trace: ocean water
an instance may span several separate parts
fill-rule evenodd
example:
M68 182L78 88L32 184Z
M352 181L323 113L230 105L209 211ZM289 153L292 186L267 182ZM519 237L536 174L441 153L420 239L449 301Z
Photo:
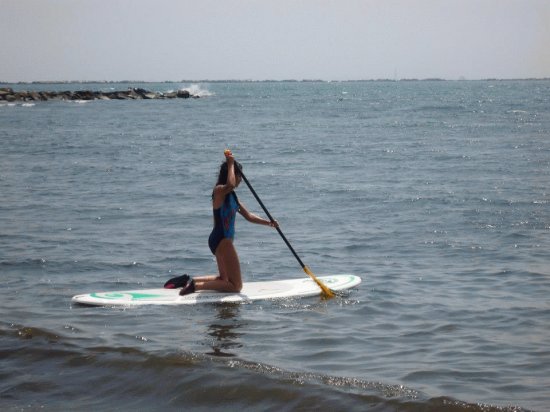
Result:
M129 86L161 91L190 87L204 97L197 99L0 104L0 358L0 407L4 410L238 410L453 411L550 410L550 81L424 81L420 82L297 82L172 84L14 85L14 89L124 89ZM72 295L86 292L159 287L172 275L216 273L216 265L206 243L212 224L210 195L226 146L232 149L248 178L300 256L315 274L352 273L362 277L362 285L334 299L310 298L187 307L93 308L70 304ZM306 277L276 231L238 219L236 244L245 281ZM260 208L244 184L236 192L249 209L261 215Z

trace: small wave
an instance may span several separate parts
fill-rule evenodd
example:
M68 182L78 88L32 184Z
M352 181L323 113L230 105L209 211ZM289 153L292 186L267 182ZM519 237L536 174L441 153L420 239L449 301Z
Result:
M353 394L355 398L353 403L356 407L358 400L363 406L370 405L376 405L383 410L422 411L424 410L453 411L458 412L462 411L499 412L513 412L523 411L523 409L515 406L507 406L503 407L479 403L475 404L462 401L446 396L430 397L414 389L405 386L365 380L351 377L335 376L304 372L292 372L268 365L240 360L228 360L227 365L233 368L247 369L260 375L264 375L281 382L290 382L302 387L316 388L321 385L323 393L328 394L333 391L332 397L337 397L338 392L348 395ZM350 400L340 398L344 402Z
M62 339L61 335L43 328L27 326L15 324L11 324L9 328L5 329L4 328L0 329L0 336L7 336L12 335L24 340L31 339L44 339L49 342L58 342Z
M257 373L264 374L274 377L278 376L284 380L290 380L301 385L316 383L320 383L335 388L339 388L348 390L365 390L377 392L386 397L394 397L414 399L420 398L421 394L413 389L408 388L402 385L391 385L378 382L372 382L356 378L335 376L304 372L294 372L286 371L280 368L269 365L241 360L228 361L228 366L235 368L241 368L253 371Z
M446 113L463 112L467 109L463 106L459 105L445 104L439 105L425 105L412 109L416 112L442 112Z
M526 114L529 112L522 110L509 110L507 111L506 112L506 113L511 114Z
M207 356L190 352L152 353L135 346L114 346L98 344L95 340L84 342L81 336L70 337L47 329L31 326L0 323L0 335L7 343L0 354L11 362L3 375L9 386L3 395L10 398L12 406L21 406L24 398L27 403L40 396L41 402L54 406L60 402L77 404L84 409L127 405L128 400L144 405L159 407L159 393L162 393L166 407L190 406L212 409L228 398L216 390L223 382L226 393L241 393L241 397L232 401L229 406L256 405L260 409L302 408L316 409L324 405L338 405L343 410L363 410L373 407L379 410L417 411L422 410L455 411L521 411L519 407L500 407L483 404L472 404L445 396L433 397L403 385L371 381L353 377L327 375L320 373L291 371L267 364L225 357ZM97 383L95 401L82 394L81 387ZM26 386L21 384L20 375L30 376L37 369L51 371L49 375L34 374ZM63 330L73 333L72 326L66 325ZM203 398L204 391L211 393L211 397ZM62 377L72 376L70 383ZM113 375L117 376L116 380L110 379Z
M25 268L42 267L48 262L43 258L28 258L23 260L17 261L16 260L0 261L0 267L16 267Z

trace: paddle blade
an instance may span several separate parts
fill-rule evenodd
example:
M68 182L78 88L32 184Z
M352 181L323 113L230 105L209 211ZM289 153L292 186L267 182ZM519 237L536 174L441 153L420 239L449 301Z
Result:
M316 277L307 266L303 267L304 272L310 276L321 289L323 293L322 293L325 298L332 298L335 296L333 292L317 278Z

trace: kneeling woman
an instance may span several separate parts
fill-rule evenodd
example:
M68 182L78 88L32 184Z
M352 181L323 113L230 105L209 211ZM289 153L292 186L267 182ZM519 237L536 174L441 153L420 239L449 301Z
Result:
M214 227L210 235L208 244L217 261L219 276L203 276L190 279L180 292L182 296L200 290L212 290L237 293L242 290L242 282L239 258L233 243L235 231L235 219L237 211L250 222L276 228L279 224L262 218L248 211L239 200L234 191L239 185L242 179L241 172L241 165L235 161L233 156L228 150L225 155L227 160L221 165L217 182L212 194L214 222Z

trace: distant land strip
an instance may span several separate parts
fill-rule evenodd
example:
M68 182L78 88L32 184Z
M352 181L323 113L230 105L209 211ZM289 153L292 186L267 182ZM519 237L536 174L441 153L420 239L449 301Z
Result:
M42 101L55 100L77 100L81 101L98 100L130 100L153 99L198 98L198 95L192 95L188 90L181 90L163 93L150 91L140 88L130 88L124 91L106 91L108 92L87 90L71 91L15 91L11 88L0 88L0 101L5 101L9 103L14 102Z
M420 82L441 81L456 82L466 81L473 82L496 81L506 82L509 81L549 81L550 77L511 78L491 78L469 79L462 77L458 79L432 78L398 78L360 79L338 80L308 79L303 79L299 80L293 79L284 79L280 80L272 79L257 80L245 79L214 79L174 80L155 81L133 80L108 81L106 80L90 80L72 81L68 80L50 81L22 81L16 82L4 81L0 81L0 85L30 85L34 84L41 85L72 84L152 84L197 83L306 83L310 82L315 83L343 83L366 82Z

